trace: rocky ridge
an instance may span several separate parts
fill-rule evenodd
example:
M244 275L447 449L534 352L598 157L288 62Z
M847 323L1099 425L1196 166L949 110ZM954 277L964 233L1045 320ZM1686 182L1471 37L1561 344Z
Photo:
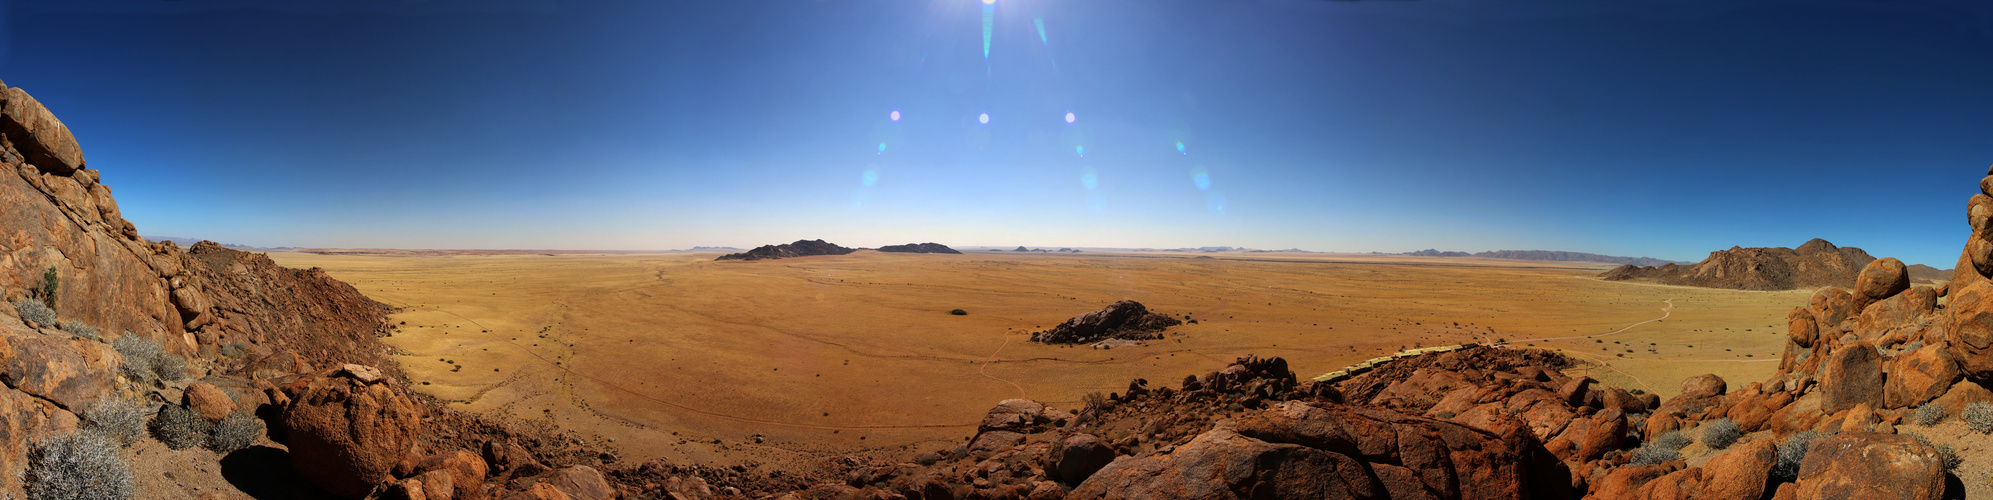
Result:
M1837 247L1827 241L1815 238L1795 249L1780 247L1733 248L1713 252L1700 263L1689 265L1668 264L1655 267L1624 265L1598 275L1603 279L1616 281L1638 279L1651 279L1663 284L1749 290L1785 290L1829 286L1848 288L1853 286L1857 273L1875 259L1864 251L1854 247Z
M938 243L925 243L881 246L877 250L881 252L898 253L929 253L952 254L961 254L962 252Z
M715 260L741 260L748 261L822 255L845 255L857 250L819 240L799 240L793 243L776 245L765 245L742 253L726 254Z
M1180 324L1184 321L1166 315L1152 312L1138 302L1130 300L1121 300L1101 309L1072 318L1048 330L1032 333L1032 342L1061 344L1090 343L1108 339L1132 340L1149 340L1162 338L1162 330Z

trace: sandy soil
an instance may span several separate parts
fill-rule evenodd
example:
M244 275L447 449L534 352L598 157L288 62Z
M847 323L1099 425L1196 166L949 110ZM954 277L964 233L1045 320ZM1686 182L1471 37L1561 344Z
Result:
M714 254L582 255L269 254L282 266L322 268L378 300L404 308L394 319L405 324L387 341L397 349L415 387L463 409L550 420L610 443L632 460L659 458L714 463L783 461L832 453L926 449L968 438L981 415L1001 398L1027 397L1071 408L1087 393L1121 391L1133 377L1170 385L1246 354L1286 357L1298 373L1323 373L1404 348L1499 340L1567 351L1598 363L1578 369L1606 382L1672 396L1684 376L1715 372L1738 386L1771 375L1782 345L1784 313L1807 300L1806 293L1742 292L1589 280L1607 266L1475 259L1307 254L1006 254L930 255L862 253L753 262L713 262ZM1030 344L1028 334L1120 299L1137 299L1156 311L1197 320L1146 346L1105 350Z

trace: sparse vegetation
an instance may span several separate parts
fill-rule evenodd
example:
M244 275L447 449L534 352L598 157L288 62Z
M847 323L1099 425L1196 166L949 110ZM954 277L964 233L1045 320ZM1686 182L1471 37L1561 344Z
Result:
M27 469L25 488L28 498L41 500L94 499L130 499L136 494L136 483L130 466L119 453L119 447L115 439L95 430L86 428L71 434L48 438L36 443L30 453L30 463Z
M1636 449L1630 455L1628 465L1636 466L1641 465L1655 465L1683 459L1677 450L1650 444Z
M1975 402L1967 405L1960 415L1970 429L1976 432L1985 434L1993 431L1993 404L1982 402Z
M1822 435L1816 431L1806 430L1791 434L1777 448L1777 460L1771 471L1771 477L1782 482L1788 482L1796 479L1801 464L1808 450L1811 440Z
M153 436L172 449L180 450L202 445L213 425L190 409L177 405L168 404L161 407L149 426Z
M1734 420L1727 418L1720 418L1704 424L1701 435L1701 443L1712 449L1725 449L1741 437L1742 433Z
M61 329L75 336L94 341L100 340L100 331L96 328L78 321L69 320L67 321L61 321Z
M56 324L56 313L40 301L23 298L12 302L21 318L37 325L51 326Z
M1943 406L1933 403L1927 403L1918 407L1913 415L1913 420L1917 425L1928 426L1934 425L1942 421L1946 414L1946 410Z
M164 380L169 381L186 378L186 360L178 356L167 352L158 343L127 331L112 343L113 348L125 357L124 373L135 380L142 381Z
M209 449L224 454L243 449L253 445L257 436L263 432L263 423L253 416L238 412L230 415L210 430L206 444Z
M1946 444L1933 442L1921 434L1915 433L1905 433L1925 445L1932 447L1938 454L1946 471L1955 471L1959 465L1963 463L1963 458L1959 456L1955 449Z
M120 446L129 446L145 434L147 419L150 408L146 402L114 396L106 396L93 403L84 415L90 427L117 441Z
M1665 433L1652 440L1650 445L1657 446L1670 450L1678 450L1687 446L1693 442L1687 435L1678 430L1674 430Z

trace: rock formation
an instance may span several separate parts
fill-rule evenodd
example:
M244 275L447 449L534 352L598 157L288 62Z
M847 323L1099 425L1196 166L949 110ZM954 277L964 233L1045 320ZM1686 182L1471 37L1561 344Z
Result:
M1713 252L1702 262L1688 266L1670 264L1654 267L1623 265L1600 275L1604 280L1652 279L1663 284L1751 290L1785 290L1826 286L1853 287L1858 271L1875 259L1860 249L1852 247L1837 247L1827 241L1815 238L1795 249L1779 247L1765 248L1733 248Z
M845 255L853 252L857 249L847 248L820 240L799 240L793 243L776 245L765 245L746 252L723 255L715 260L743 260L748 261L822 255Z
M931 243L925 243L898 245L892 245L879 247L877 251L883 252L906 253L930 253L953 254L961 254L961 252L941 244L929 242Z
M1181 320L1165 315L1151 312L1140 303L1130 300L1121 300L1099 310L1075 317L1049 330L1033 333L1031 341L1045 343L1089 343L1111 338L1129 340L1144 340L1161 338L1161 332L1168 327L1182 324Z

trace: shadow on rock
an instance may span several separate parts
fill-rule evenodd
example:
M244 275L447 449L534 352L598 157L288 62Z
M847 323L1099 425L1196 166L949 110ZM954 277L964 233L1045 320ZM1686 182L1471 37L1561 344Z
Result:
M255 446L227 454L220 462L222 475L233 486L248 496L258 499L335 499L332 495L316 488L292 466L288 451L266 446Z

